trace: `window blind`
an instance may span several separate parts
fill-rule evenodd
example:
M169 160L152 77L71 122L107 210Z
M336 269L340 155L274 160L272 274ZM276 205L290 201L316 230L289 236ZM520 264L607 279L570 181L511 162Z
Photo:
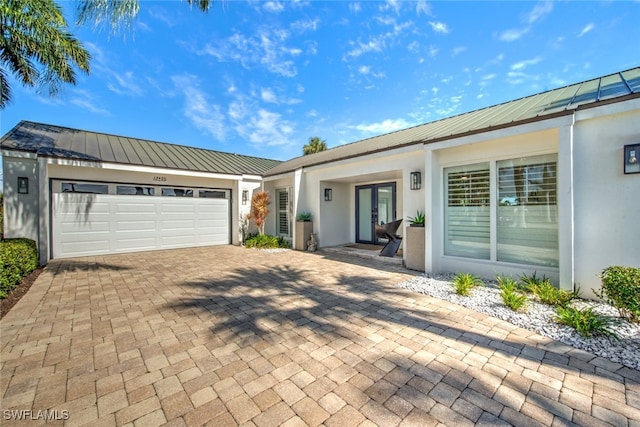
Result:
M490 255L490 173L488 163L469 165L445 169L445 191L446 195L445 214L445 254L450 255L484 259L489 259Z

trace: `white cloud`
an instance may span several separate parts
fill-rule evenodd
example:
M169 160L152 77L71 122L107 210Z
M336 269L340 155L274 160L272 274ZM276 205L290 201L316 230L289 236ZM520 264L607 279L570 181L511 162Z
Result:
M384 45L384 39L380 37L376 37L365 43L361 42L349 42L356 47L347 52L346 57L358 57L366 53L371 52L382 52Z
M416 5L416 12L419 16L422 12L423 13L428 16L432 16L431 5L425 0L419 0Z
M135 78L132 71L128 71L123 74L119 74L114 72L112 74L113 80L114 78L117 84L109 83L107 84L108 89L117 94L122 95L139 96L143 94L143 89L136 83L139 79Z
M361 11L361 5L359 2L355 2L353 3L349 3L349 8L351 12L357 13Z
M429 24L434 32L444 34L448 34L450 31L448 27L445 23L437 21L430 21Z
M438 48L432 45L430 45L429 48L429 54L431 57L435 57L438 54L439 50Z
M537 4L527 15L526 20L528 24L532 24L551 12L553 9L553 2L549 0L545 1Z
M536 57L531 59L525 60L512 64L510 68L513 71L518 71L523 70L529 66L538 64L542 59L541 57Z
M236 129L240 135L248 139L254 146L278 146L280 147L292 145L291 136L294 130L293 126L289 121L282 119L281 115L277 113L268 111L264 109L260 109L247 123L242 123L237 125Z
M261 91L261 99L266 102L271 103L277 103L278 101L276 96L274 92L270 89L264 89L264 87Z
M184 103L183 114L200 130L209 134L219 140L224 140L226 134L225 127L225 118L220 106L210 102L207 98L206 93L200 89L198 79L196 76L189 74L175 75L171 79L176 87L182 94L184 98Z
M507 30L499 34L498 38L502 41L510 42L515 41L519 39L527 33L529 32L529 28L523 28L519 29L513 29Z
M553 2L549 0L546 0L535 5L532 10L527 13L523 20L525 24L523 28L517 28L511 29L501 32L498 36L499 41L512 42L518 40L530 31L533 24L538 21L553 10Z
M459 47L455 47L452 51L452 55L455 56L459 55L459 54L464 52L468 49L464 46L457 46Z
M85 90L79 89L73 89L74 96L71 98L70 103L84 110L99 114L106 116L111 116L111 113L107 110L96 105L96 101L91 93Z
M361 74L366 75L370 73L370 67L368 66L363 65L358 68L358 72Z
M253 66L262 66L272 73L287 77L293 77L297 75L297 67L291 57L298 57L304 52L299 48L286 46L286 42L290 36L288 31L281 29L259 29L252 37L239 33L235 33L224 42L218 43L218 47L208 44L197 53L216 57L220 62L231 61L237 62L249 70Z
M284 4L280 2L276 1L268 1L264 3L263 4L263 8L269 12L278 13L284 10Z
M413 125L403 119L396 119L394 120L388 119L381 122L357 125L351 127L363 133L368 134L382 134L392 132L398 130L404 129Z
M296 21L291 24L291 29L299 33L303 33L311 31L316 31L318 28L319 20L320 19L316 18L312 20L309 19Z
M589 23L584 27L578 35L577 37L581 37L593 30L595 27L596 26L592 23Z

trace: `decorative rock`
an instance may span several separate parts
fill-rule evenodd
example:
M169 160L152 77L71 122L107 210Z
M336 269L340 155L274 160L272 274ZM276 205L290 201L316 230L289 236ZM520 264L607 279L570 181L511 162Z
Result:
M555 322L556 314L554 308L529 299L527 312L515 312L506 307L501 300L500 293L495 283L485 283L487 287L480 287L474 288L469 296L460 296L455 293L452 283L453 274L444 274L430 275L426 274L421 276L417 276L397 286L457 304L468 308L509 322L517 326L534 331L542 335L572 346L592 353L612 361L634 369L640 369L640 325L630 323L620 318L617 310L610 305L593 301L580 300L575 303L577 307L582 308L593 306L596 312L613 317L618 320L609 327L621 340L617 340L600 336L585 338L572 328Z

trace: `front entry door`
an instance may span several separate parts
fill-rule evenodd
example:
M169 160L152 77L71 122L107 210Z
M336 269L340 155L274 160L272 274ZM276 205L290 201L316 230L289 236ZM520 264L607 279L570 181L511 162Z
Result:
M381 242L376 238L374 229L375 223L382 224L395 220L396 210L396 183L382 183L375 184L356 186L356 242L377 244Z

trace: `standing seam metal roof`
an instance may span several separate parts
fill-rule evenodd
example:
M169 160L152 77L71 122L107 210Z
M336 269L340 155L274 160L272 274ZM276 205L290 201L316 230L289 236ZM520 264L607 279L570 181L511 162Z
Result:
M575 110L601 105L602 101L615 102L640 96L640 66L632 69L582 82L470 112L382 135L369 138L340 146L321 152L296 158L282 163L267 172L264 176L273 176L294 171L298 169L356 157L363 155L407 146L437 142L470 134L484 132L498 128L512 126L533 121L539 121L563 115L573 114Z
M86 131L27 121L22 121L0 139L0 145L2 149L30 152L47 157L135 165L235 175L261 175L281 163L282 161L165 143Z

